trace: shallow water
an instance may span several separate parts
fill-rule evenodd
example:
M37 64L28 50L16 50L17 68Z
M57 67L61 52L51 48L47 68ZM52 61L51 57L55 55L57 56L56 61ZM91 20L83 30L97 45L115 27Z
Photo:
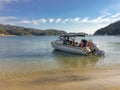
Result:
M58 37L56 36L13 36L11 37L0 37L0 80L6 81L7 80L21 80L26 81L30 79L34 81L37 78L45 77L46 78L50 78L46 81L50 81L52 77L56 74L62 73L62 74L65 78L67 75L67 78L74 73L78 73L79 71L79 76L82 76L82 78L87 78L84 76L84 73L89 71L94 69L103 67L104 69L112 67L119 67L116 69L119 69L120 61L120 37L116 36L90 36L86 38L91 39L99 46L99 48L105 51L105 56L85 56L73 54L57 51L55 51L52 47L50 43ZM72 78L75 79L76 77Z
M17 36L12 36L14 37L0 37L0 43L1 41L0 48L0 71L1 75L4 74L16 72L30 72L43 71L47 71L57 69L55 70L60 70L75 68L92 67L103 66L107 66L120 65L120 37L110 36L90 36L86 38L92 39L96 44L97 44L99 48L105 51L105 56L100 57L96 56L84 56L73 54L57 51L54 50L51 45L50 42L56 39L58 37L54 36L25 36L21 37Z

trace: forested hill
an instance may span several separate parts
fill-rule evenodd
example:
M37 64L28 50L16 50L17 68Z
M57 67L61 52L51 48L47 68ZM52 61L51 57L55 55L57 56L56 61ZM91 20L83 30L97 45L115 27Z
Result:
M3 35L17 35L21 36L26 35L39 35L37 36L42 35L57 35L64 34L67 32L60 30L50 29L46 30L42 30L30 28L26 28L18 26L8 25L6 25L0 24L0 34Z
M120 35L120 21L118 21L116 22L111 24L105 27L98 30L93 34L96 35Z

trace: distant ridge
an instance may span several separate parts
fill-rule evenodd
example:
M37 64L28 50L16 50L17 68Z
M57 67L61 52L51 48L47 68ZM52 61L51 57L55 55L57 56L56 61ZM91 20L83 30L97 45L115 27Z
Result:
M118 21L116 22L111 24L105 27L98 30L93 34L96 35L120 35L120 21Z
M29 35L34 35L38 36L43 35L56 35L65 34L66 32L62 30L51 29L43 30L31 28L27 28L19 26L10 25L6 25L0 24L0 35L16 35L20 36Z

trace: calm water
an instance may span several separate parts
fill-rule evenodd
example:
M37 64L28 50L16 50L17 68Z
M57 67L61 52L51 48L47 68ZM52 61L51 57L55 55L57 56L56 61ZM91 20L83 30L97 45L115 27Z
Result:
M54 51L54 50L51 46L50 42L56 39L58 37L54 36L21 36L23 37L18 36L14 36L12 37L0 37L0 79L4 79L10 77L17 77L18 74L25 75L27 75L33 73L33 74L38 73L56 71L66 71L84 68L94 68L98 67L105 66L107 67L120 65L120 37L114 36L92 36L86 37L93 40L98 46L100 48L105 51L106 55L101 57L97 56L84 56L66 53L58 51Z

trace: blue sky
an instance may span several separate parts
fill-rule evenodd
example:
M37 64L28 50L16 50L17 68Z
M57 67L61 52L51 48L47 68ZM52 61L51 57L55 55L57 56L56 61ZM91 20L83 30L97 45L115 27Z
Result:
M0 0L0 23L3 24L8 24L21 26L34 28L43 29L55 29L64 30L68 32L85 32L90 34L94 33L97 29L107 26L107 25L116 21L120 20L120 0Z

